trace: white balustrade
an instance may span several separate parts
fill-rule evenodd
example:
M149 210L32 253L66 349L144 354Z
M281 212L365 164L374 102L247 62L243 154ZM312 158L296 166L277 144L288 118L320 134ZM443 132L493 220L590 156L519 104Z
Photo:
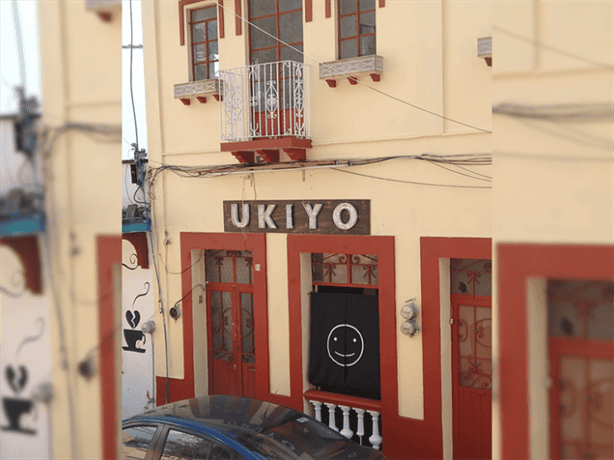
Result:
M219 71L220 91L222 101L220 108L221 140L235 142L270 137L293 136L301 138L310 138L309 86L309 65L292 61L279 61Z
M378 421L379 417L379 412L373 411L368 410L367 412L372 416L373 424L373 434L369 437L369 441L372 445L374 449L378 449L382 442L382 438L379 433L379 425Z
M339 407L342 412L343 418L343 427L339 433L347 438L352 438L354 434L350 427L350 410L356 411L357 421L357 427L356 434L359 438L361 446L363 443L363 437L365 433L364 416L366 411L370 414L372 423L371 430L372 433L368 440L372 448L379 450L382 443L382 439L379 428L379 420L380 412L347 406L330 403L322 402L314 400L308 400L314 406L315 416L316 420L326 423L323 419L322 412L322 403L328 407L328 426L338 432L339 428L336 426L335 413L336 408Z
M349 412L351 408L347 406L343 406L342 405L338 406L340 407L343 413L343 428L340 433L344 436L349 439L351 439L353 435L353 431L350 429L350 425Z
M336 425L335 417L330 415L335 413L336 404L329 403L325 403L329 410L329 427L335 431L339 431Z
M360 409L356 408L358 409L353 409L356 411L357 415L357 433L355 433L359 436L360 442L359 442L362 446L362 438L364 434L364 415L365 411L364 409Z

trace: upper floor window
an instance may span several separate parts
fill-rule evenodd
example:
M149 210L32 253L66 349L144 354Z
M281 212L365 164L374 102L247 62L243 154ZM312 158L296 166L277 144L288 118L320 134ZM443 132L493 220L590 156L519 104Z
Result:
M192 80L196 81L217 78L219 69L217 18L216 6L212 4L202 8L195 9L190 11L191 50L192 72Z
M338 3L338 51L339 59L353 58L360 56L372 55L376 53L375 20L375 0L339 0Z
M249 20L255 26L250 28L250 64L259 64L288 60L303 62L302 54L303 48L303 33L302 0L249 0ZM300 51L299 53L285 44L290 45ZM267 35L255 27L259 28L273 36Z

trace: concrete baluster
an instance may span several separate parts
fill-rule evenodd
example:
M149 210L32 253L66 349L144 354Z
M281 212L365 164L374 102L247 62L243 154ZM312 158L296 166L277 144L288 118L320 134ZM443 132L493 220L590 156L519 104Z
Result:
M360 440L360 444L362 445L362 438L364 434L364 416L365 410L363 409L358 409L357 408L353 409L357 412L357 430L356 434L358 435Z
M349 416L350 407L341 405L338 407L340 407L343 413L343 428L340 433L344 436L349 439L351 439L353 435L353 431L350 429Z
M339 430L336 425L335 416L335 412L336 404L330 403L325 403L329 410L329 427L334 430L338 432Z
M373 449L379 450L382 440L382 438L379 433L379 417L380 413L375 411L370 411L369 409L368 413L372 416L372 425L373 423L372 432L373 434L369 437L369 441L372 445Z

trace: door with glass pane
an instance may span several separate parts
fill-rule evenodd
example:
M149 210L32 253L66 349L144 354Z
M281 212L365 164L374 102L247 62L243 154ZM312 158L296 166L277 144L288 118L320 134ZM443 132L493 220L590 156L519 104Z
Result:
M453 423L453 459L490 459L492 454L492 427L492 334L491 281L491 261L483 259L451 259L451 269L452 357Z
M207 290L207 311L209 362L209 394L223 394L250 397L255 397L255 357L252 253L247 251L206 250L205 255Z
M303 94L303 66L294 63L303 63L303 25L302 0L249 0L249 18L254 27L249 27L250 61L247 77L250 95L250 131L255 137L259 135L263 137L283 135L287 132L292 132L295 119L301 112Z
M613 331L612 325L613 315L614 285L610 282L570 280L550 280L548 284L548 323L550 370L552 385L550 389L550 458L614 459L613 426Z

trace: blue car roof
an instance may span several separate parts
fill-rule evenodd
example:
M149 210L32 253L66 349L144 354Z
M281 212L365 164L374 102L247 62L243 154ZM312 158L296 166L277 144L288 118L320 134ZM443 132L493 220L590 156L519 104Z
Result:
M233 449L250 460L266 460L266 458L256 452L250 451L241 444L223 432L203 423L204 422L172 415L137 415L123 421L123 424L129 425L134 424L163 424L206 435L219 441L225 445Z

